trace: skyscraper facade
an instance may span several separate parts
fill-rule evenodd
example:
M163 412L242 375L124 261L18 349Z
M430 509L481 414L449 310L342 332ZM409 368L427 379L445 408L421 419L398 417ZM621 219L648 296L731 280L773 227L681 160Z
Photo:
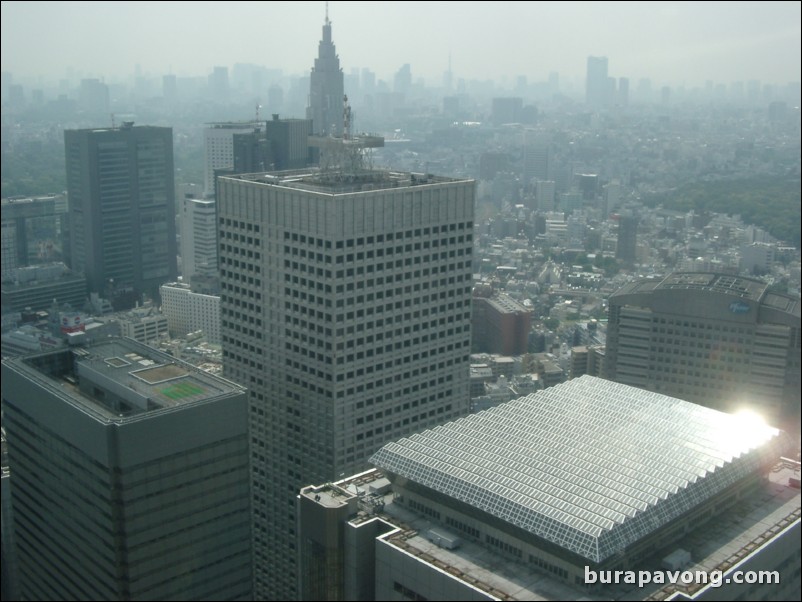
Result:
M325 482L364 468L369 455L389 440L460 416L468 412L474 181L382 171L299 171L219 178L219 200L222 336L225 375L249 388L256 597L290 599L296 596L294 499L304 482Z
M609 102L608 65L608 61L607 57L601 57L589 56L587 60L586 85L586 103L591 107L597 109L607 106Z
M328 8L322 32L322 39L319 43L319 52L311 72L310 83L309 106L307 110L307 118L313 120L313 134L339 136L343 135L344 91L344 77L332 38L331 22L328 18Z
M67 234L67 198L61 194L51 194L35 197L2 199L2 272L4 273L15 268L63 260L65 256L63 242Z
M217 253L217 244L216 209L214 200L206 200L185 198L180 200L180 244L182 264L182 274L185 282L189 283L194 276L216 276L218 269Z
M639 219L636 215L630 213L620 215L618 221L618 230L616 252L616 258L626 263L634 263L637 258L637 234Z
M121 128L65 130L65 144L70 231L71 269L86 275L88 290L110 299L120 308L130 306L144 292L156 297L159 285L177 278L175 222L175 196L172 136L171 128L144 126L134 127L132 122L126 122Z
M215 197L215 171L234 167L234 134L249 134L259 130L261 123L247 122L230 122L208 123L204 133L205 158L204 171L204 197Z
M642 280L625 285L610 297L606 358L608 379L669 395L725 411L750 408L759 412L768 422L794 430L799 430L800 363L800 302L798 298L771 291L766 283L755 279L712 273L673 273L664 279Z
M89 346L50 351L2 362L3 419L8 448L14 537L22 600L82 599L87 600L252 599L248 438L246 397L242 388L132 340L112 338Z

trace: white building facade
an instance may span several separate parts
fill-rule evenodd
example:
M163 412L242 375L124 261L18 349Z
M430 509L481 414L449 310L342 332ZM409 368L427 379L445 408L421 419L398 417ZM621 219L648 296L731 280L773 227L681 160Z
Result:
M203 294L192 292L188 284L178 283L169 283L160 287L162 306L162 312L167 321L168 330L171 337L182 337L192 332L202 330L208 343L215 344L220 344L221 340L220 325L220 296Z

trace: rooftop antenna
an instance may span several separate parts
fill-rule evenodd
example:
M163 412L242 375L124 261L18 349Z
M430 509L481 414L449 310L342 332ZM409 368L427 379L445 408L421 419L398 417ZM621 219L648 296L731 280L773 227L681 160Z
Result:
M116 127L115 122L115 117L114 113L111 113L111 121L112 129L114 129Z
M326 25L330 25L329 14L329 3L327 0L325 3L325 21Z

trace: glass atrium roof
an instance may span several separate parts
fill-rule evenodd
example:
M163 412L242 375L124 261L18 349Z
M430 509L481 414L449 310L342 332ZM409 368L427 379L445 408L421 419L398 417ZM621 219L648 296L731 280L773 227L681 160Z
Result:
M384 446L370 459L374 465L468 504L593 561L600 562L656 530L782 454L790 441L783 433L750 417L727 414L688 402L589 376L585 376Z

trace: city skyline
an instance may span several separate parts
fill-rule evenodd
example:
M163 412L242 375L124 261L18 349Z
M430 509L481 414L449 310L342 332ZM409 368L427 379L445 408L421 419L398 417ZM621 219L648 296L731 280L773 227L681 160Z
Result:
M428 85L439 85L450 64L455 78L489 80L513 86L521 74L531 81L545 81L551 72L558 72L562 80L583 86L587 56L607 56L610 77L649 78L660 84L703 86L708 79L718 83L754 80L778 85L800 80L800 3L794 2L715 4L711 2L685 3L509 3L505 6L477 3L456 6L439 3L384 3L366 8L354 2L337 2L328 6L341 63L348 74L353 68L369 68L388 81L403 64L411 64L413 81L424 77ZM276 2L241 5L198 3L192 15L179 3L3 2L2 69L20 79L58 80L71 71L75 77L102 77L109 81L138 73L156 77L166 74L206 76L215 65L231 67L237 63L255 64L283 70L286 75L308 75L319 30L309 24L325 22L325 2ZM36 54L18 49L29 48L31 31L46 31L48 35L36 39ZM226 35L224 44L216 43L222 33L236 32L236 36ZM148 39L147 50L140 41Z

